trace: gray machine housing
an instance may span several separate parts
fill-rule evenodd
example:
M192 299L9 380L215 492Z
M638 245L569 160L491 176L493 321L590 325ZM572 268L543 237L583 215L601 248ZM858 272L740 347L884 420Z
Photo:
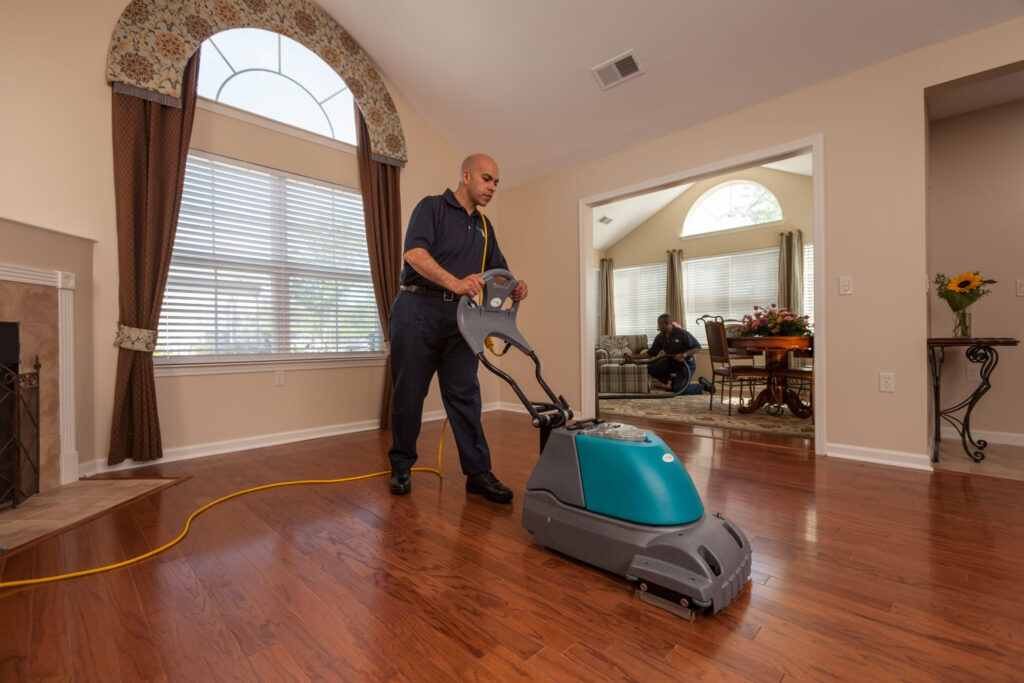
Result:
M518 300L505 310L502 306L519 282L508 270L492 269L480 274L485 283L481 306L464 294L459 301L458 323L461 334L483 365L509 384L532 417L533 425L541 429L541 455L529 480L523 506L523 525L542 545L638 583L638 597L682 616L693 617L696 608L720 611L740 593L751 575L751 550L748 540L735 524L720 516L703 515L691 523L676 525L639 524L587 510L575 436L583 433L608 439L612 429L603 434L590 433L603 421L587 420L572 425L573 413L564 397L555 394L542 377L540 359L517 329ZM546 394L547 401L532 401L509 375L493 365L484 352L486 337L494 336L525 353L535 364L537 382ZM624 457L629 450L628 442L623 442Z
M654 526L633 523L586 510L575 438L579 431L558 427L551 430L539 460L528 482L523 508L523 527L532 533L539 544L640 583L641 590L674 602L718 612L731 602L744 588L751 574L751 548L746 536L735 524L722 517L705 515L688 525Z

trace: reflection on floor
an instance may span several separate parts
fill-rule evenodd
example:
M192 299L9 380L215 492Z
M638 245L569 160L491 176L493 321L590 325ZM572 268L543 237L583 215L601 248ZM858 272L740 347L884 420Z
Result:
M1018 446L990 443L985 450L985 458L981 462L975 463L965 454L958 438L948 438L940 442L939 462L934 464L936 470L959 472L1024 481L1024 446Z
M0 553L13 549L24 544L108 511L112 508L163 487L176 483L179 479L147 477L140 478L84 479L33 496L14 509L0 510Z

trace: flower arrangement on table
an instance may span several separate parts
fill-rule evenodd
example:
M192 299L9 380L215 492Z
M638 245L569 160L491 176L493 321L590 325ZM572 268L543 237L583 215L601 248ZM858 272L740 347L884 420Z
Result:
M983 279L979 271L969 271L952 278L947 277L944 273L938 273L934 280L938 296L947 302L954 314L954 337L971 337L970 325L967 313L967 308L981 298L992 291L982 286L989 284L996 284L995 280Z
M805 315L801 316L780 307L773 303L770 307L766 308L754 305L754 314L745 314L741 320L739 335L743 337L760 336L811 336L813 332L809 323L809 316Z

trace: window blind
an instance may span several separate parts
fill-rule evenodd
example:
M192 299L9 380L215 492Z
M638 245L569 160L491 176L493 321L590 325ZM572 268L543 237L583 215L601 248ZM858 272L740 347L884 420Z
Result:
M617 335L648 334L648 343L652 342L657 332L657 317L665 312L666 292L666 275L667 265L663 263L650 264L614 269L615 330Z
M707 341L704 326L695 324L695 320L705 314L720 316L727 320L740 320L744 314L753 313L753 305L766 306L777 302L779 248L765 249L704 258L689 259L683 260L684 304L687 320L684 327L706 347Z
M383 343L369 267L361 195L350 190L272 170L248 166L193 152L188 155L179 220L159 327L157 362L216 360L254 360L292 358L307 354L329 357L382 351Z
M803 257L803 279L802 314L809 316L809 322L813 327L814 321L814 247L813 243L806 243L803 248L804 252Z

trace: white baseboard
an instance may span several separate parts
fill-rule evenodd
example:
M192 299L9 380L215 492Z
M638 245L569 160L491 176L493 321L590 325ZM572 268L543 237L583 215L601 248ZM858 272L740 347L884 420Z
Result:
M112 466L100 460L79 465L79 477L84 477L111 472L126 470L162 463L178 461L301 441L375 429L379 426L379 421L375 419L364 421L242 438L174 448L165 449L161 459L142 462L128 461Z
M1016 446L1024 446L1024 434L972 429L971 433L976 441L980 439L992 444L1000 444ZM954 440L959 441L960 437L952 426L943 426L940 431L941 435L944 440Z
M165 449L162 458L155 461L136 462L128 461L112 466L100 460L78 465L78 477L86 477L111 472L133 469L155 464L185 460L264 447L375 429L380 425L377 419L364 421L234 439L174 448ZM527 413L522 405L493 402L482 405L483 412L498 410L510 410ZM422 421L442 420L446 417L445 410L423 412Z
M845 444L827 443L825 447L825 456L900 467L929 471L933 470L930 455L882 449L876 449Z

